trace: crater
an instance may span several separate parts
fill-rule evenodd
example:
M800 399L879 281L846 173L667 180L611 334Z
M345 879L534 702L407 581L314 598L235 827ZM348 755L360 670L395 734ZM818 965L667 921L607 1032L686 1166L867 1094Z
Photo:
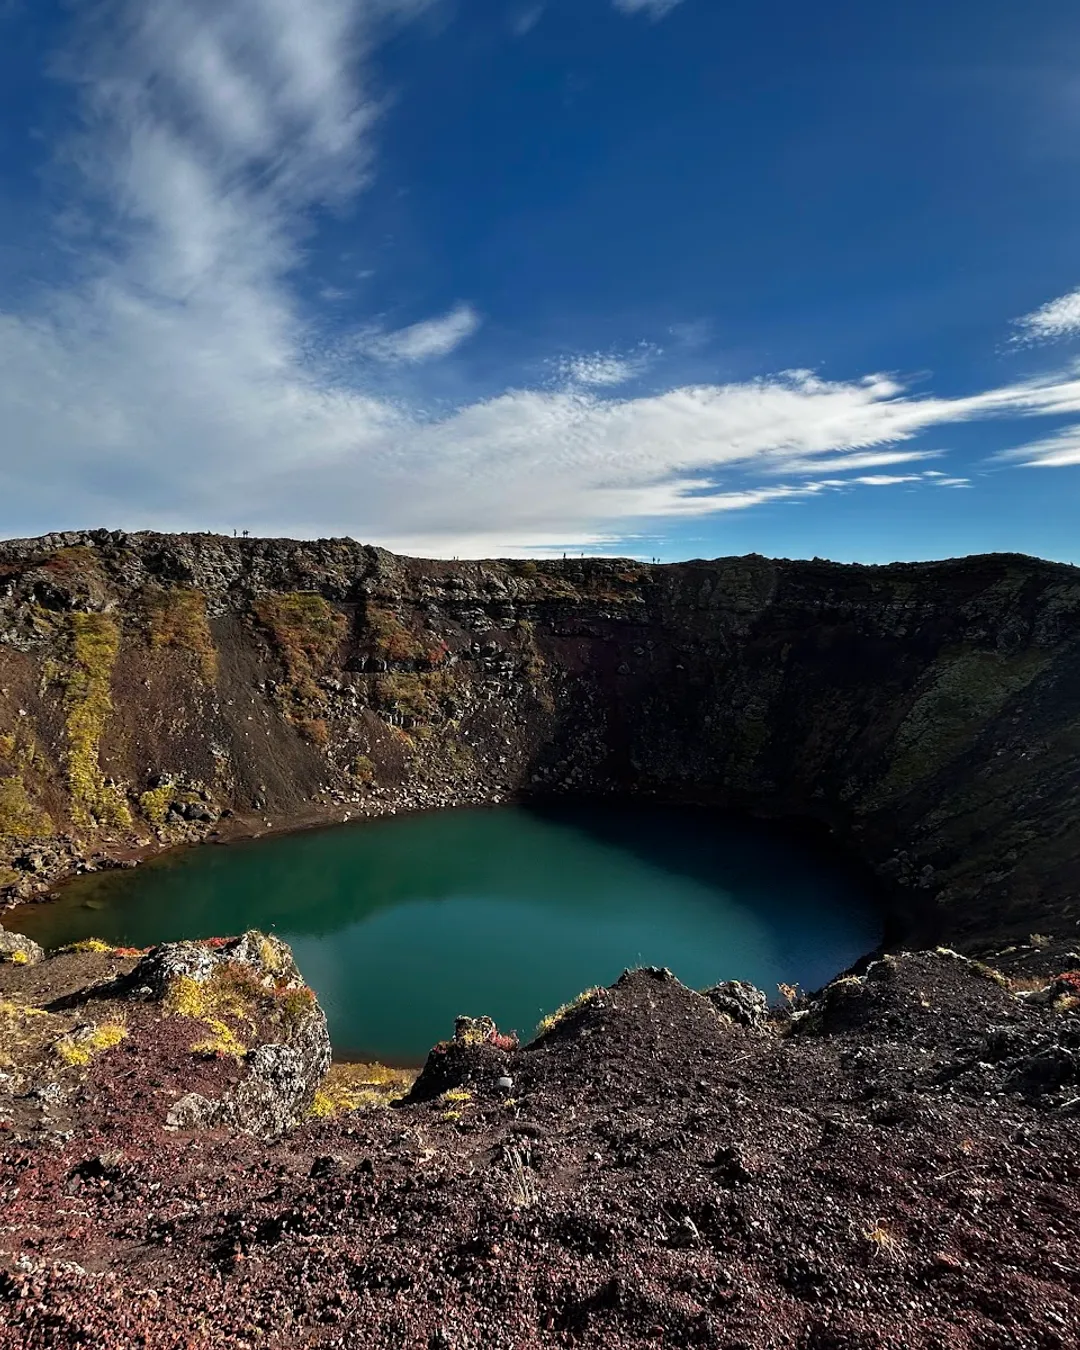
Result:
M776 993L780 983L815 990L879 943L882 917L868 881L830 851L787 829L705 809L634 802L573 801L536 809L524 806L422 813L211 848L179 851L137 869L84 876L64 887L57 902L16 912L16 926L49 948L93 936L127 947L261 927L288 942L327 1014L336 1056L417 1065L459 1014L493 1016L501 1028L529 1036L542 1017L589 986L612 983L628 966L666 966L693 988L737 977Z

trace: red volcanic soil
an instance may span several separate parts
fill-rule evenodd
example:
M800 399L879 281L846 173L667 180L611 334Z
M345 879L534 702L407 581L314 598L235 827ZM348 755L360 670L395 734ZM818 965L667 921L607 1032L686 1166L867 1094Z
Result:
M274 1142L227 1130L167 1130L164 1115L181 1090L219 1091L189 1054L177 1019L133 1014L127 1040L97 1058L62 1103L23 1099L0 1137L0 1346L3 1350L333 1346L409 1350L557 1347L708 1347L715 1350L1074 1350L1080 1343L1080 1030L1074 982L1049 979L1080 960L1055 948L1024 953L1030 968L1001 975L948 953L886 958L861 981L840 981L800 1012L740 1026L665 972L636 971L582 1005L531 1046L509 1051L460 1039L434 1055L407 1103L312 1122ZM4 975L33 985L39 1000L51 961Z

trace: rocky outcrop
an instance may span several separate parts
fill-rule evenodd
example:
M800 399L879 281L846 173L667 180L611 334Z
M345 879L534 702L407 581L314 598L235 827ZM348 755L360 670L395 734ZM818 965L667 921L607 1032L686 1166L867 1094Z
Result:
M91 532L0 544L0 886L17 899L75 867L104 865L207 834L529 794L644 793L814 822L875 873L898 933L946 936L954 944L1077 922L1074 880L1080 857L1080 576L1075 569L1010 554L876 568L746 557L654 567L627 560L456 563L410 560L346 540L305 542Z
M0 962L7 962L20 965L37 963L43 959L44 953L40 945L25 935L9 932L0 927Z
M47 957L13 966L8 998L0 997L0 1054L8 1072L0 1074L0 1128L39 1130L88 1129L86 1079L99 1082L106 1098L112 1090L110 1067L118 1054L129 1063L128 1073L154 1077L153 1105L143 1127L155 1135L161 1128L199 1130L225 1126L265 1138L279 1136L304 1120L330 1064L330 1043L324 1013L296 967L290 949L277 938L253 931L234 939L163 944L140 956L93 939Z

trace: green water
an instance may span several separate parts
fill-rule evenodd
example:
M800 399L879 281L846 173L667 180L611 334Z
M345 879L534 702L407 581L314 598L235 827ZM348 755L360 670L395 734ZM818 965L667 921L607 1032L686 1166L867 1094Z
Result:
M4 919L49 947L93 935L124 946L231 933L258 926L286 939L327 1012L336 1053L405 1064L420 1062L431 1044L451 1033L455 1014L487 1014L526 1037L542 1015L588 986L612 982L626 966L666 965L692 987L730 978L749 979L775 994L778 981L816 988L878 943L881 928L872 904L850 874L775 832L703 811L639 805L577 804L554 812L504 806L415 815L229 845L185 850L135 869L78 878L52 903L18 910Z

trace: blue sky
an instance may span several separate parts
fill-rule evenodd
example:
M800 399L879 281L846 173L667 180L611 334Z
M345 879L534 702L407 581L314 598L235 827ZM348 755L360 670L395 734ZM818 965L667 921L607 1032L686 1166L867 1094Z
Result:
M669 559L746 552L881 561L1011 548L1080 563L1080 9L1064 0L913 0L904 6L701 0L304 0L0 0L0 534L93 526L352 536L414 553L458 555L614 552Z

